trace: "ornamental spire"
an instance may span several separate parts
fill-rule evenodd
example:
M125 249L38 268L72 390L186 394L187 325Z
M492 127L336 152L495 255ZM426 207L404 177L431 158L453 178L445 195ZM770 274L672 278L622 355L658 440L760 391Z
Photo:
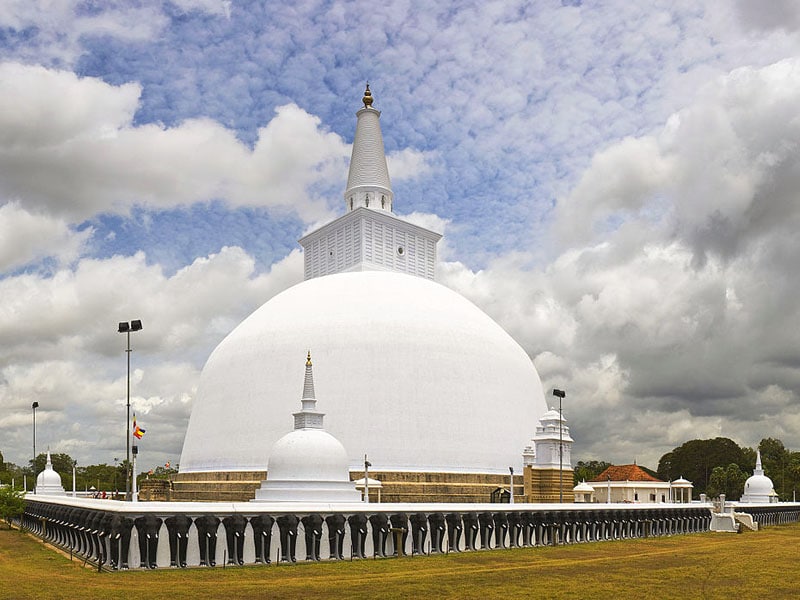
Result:
M324 413L317 412L313 378L312 363L310 351L309 351L306 358L304 384L301 402L301 411L293 414L294 418L294 429L322 429Z
M305 401L311 400L315 406L315 395L313 377L311 356L310 351L308 351L305 372L304 385L302 398L304 407L305 407ZM311 408L313 408L312 404Z
M344 196L347 212L361 207L392 212L393 197L380 124L380 112L372 107L373 97L368 82L362 100L364 107L357 112L357 122L350 164L347 186Z
M363 96L362 100L365 108L370 108L373 102L372 94L369 87L369 83L367 81L366 85L366 89Z

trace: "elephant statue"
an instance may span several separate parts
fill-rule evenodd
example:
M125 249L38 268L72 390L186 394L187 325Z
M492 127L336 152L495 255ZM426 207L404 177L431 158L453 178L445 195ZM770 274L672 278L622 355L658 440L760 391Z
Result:
M471 551L476 550L476 542L479 529L479 520L476 513L469 512L464 514L463 521L465 540L465 549Z
M136 518L134 522L138 535L138 541L140 556L140 568L146 568L155 569L157 566L156 558L160 528L162 524L162 520L154 515L148 514Z
M427 518L425 513L413 513L410 517L412 536L412 555L420 554L425 555L425 543L427 535Z
M301 522L303 525L305 533L306 555L306 561L320 561L320 549L322 534L323 517L318 514L311 514L302 517Z
M270 555L272 531L274 522L274 518L269 515L263 514L251 518L250 522L253 530L255 554L255 562L269 564L271 561Z
M395 513L390 516L390 522L391 528L394 534L394 545L393 556L401 556L405 555L406 540L407 540L409 529L408 518L405 513Z
M200 566L209 566L214 567L216 564L216 549L217 535L220 519L213 515L209 514L198 517L194 522L198 532L198 540L200 559Z
M330 553L330 558L338 560L343 560L343 554L344 530L346 520L344 516L340 514L334 514L327 517L325 520L328 530Z
M299 520L297 516L292 514L280 515L276 520L278 525L281 545L281 561L286 562L296 562L296 551L297 531Z
M387 515L383 513L377 513L370 516L369 520L372 532L373 548L374 556L386 557L385 545L389 529L389 523Z
M463 529L461 514L457 513L448 513L445 517L445 521L447 526L448 540L448 548L450 552L460 552L460 541Z
M243 556L245 529L247 524L246 518L239 514L234 514L223 518L222 522L225 529L228 558L227 564L234 564L243 565L244 563Z
M166 518L164 522L167 528L170 551L170 566L175 567L186 568L187 564L186 560L188 544L188 536L192 523L192 519L184 514L179 514Z
M445 518L443 513L437 512L438 513L433 513L428 516L428 524L430 529L431 541L431 553L439 553L443 552L442 546L445 530Z

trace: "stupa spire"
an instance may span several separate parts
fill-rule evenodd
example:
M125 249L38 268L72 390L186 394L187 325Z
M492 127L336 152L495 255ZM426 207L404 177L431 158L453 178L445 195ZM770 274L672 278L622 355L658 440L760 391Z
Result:
M764 474L762 466L761 456L760 453L760 449L757 449L757 458L755 467L754 471L754 475L762 475Z
M305 406L305 401L314 401L310 407L313 409L316 403L313 378L312 363L310 351L308 351L306 363L304 383L302 399L304 408Z
M303 393L301 401L301 411L293 414L294 418L294 429L322 429L324 413L321 413L316 410L316 403L314 387L311 355L309 350L306 361Z
M392 212L393 197L379 119L381 112L372 108L373 98L368 82L362 100L364 107L357 112L357 122L350 164L347 186L344 196L347 212L361 207Z

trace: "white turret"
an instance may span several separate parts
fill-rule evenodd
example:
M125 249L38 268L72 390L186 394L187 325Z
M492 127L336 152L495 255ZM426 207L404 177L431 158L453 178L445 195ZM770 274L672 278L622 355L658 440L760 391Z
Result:
M534 468L553 468L558 469L561 463L565 470L571 469L571 448L573 441L570 435L566 420L558 410L552 408L540 418L533 439L534 454L533 463ZM559 433L559 425L562 429Z
M435 276L436 247L441 235L403 220L393 214L393 199L380 124L380 112L372 107L373 99L368 84L363 99L364 107L357 112L357 121L345 197L346 211L344 215L298 240L304 250L305 279L352 271L392 271L414 275L433 280Z

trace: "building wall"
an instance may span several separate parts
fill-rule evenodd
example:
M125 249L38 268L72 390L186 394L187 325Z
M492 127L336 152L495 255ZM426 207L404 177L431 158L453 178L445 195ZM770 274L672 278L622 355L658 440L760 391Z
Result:
M564 502L574 503L573 484L573 469L564 468L561 477L558 469L536 469L530 466L525 466L523 473L525 496L525 501L535 503L558 503L562 495ZM562 494L558 493L560 484L562 485Z
M508 489L509 475L468 473L400 472L370 470L369 477L382 483L381 502L432 502L485 503L491 501L492 492L499 488ZM264 471L226 472L180 473L174 476L169 494L162 497L140 495L141 499L159 499L179 501L249 501L255 497L255 492L268 474ZM514 480L514 492L516 501L524 500L523 476L515 475ZM351 480L363 479L364 471L350 471ZM565 478L572 482L572 474L565 471ZM371 495L373 502L378 498L374 491Z

